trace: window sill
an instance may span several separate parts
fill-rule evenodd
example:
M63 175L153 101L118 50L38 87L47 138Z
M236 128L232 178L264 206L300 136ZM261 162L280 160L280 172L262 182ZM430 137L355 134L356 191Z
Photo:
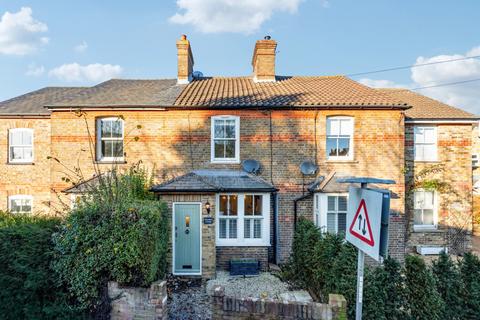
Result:
M211 163L214 164L240 164L240 160L234 159L236 160L211 160Z
M5 164L10 165L35 165L35 163L33 162L8 162Z
M107 161L97 160L96 159L95 164L126 164L127 162L126 160L112 161Z
M269 247L272 245L271 244L267 242L251 242L253 243L245 242L239 242L238 239L231 239L236 241L225 243L219 242L219 239L216 239L216 247Z
M438 229L438 227L434 226L413 226L413 231L416 233L439 233L444 231Z
M415 163L439 163L442 161L436 160L414 160Z
M326 163L359 163L359 161L351 159L333 159L329 160L326 160Z

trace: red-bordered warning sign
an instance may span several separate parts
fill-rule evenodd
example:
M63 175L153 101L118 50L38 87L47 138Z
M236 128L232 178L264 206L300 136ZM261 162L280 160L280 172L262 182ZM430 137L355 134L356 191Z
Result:
M353 236L359 239L369 245L373 247L375 243L370 222L366 205L364 199L361 199L358 208L350 226L349 231Z

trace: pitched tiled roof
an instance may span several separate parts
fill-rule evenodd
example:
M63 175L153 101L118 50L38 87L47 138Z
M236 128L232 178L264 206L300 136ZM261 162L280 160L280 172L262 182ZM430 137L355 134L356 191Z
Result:
M0 115L49 115L50 111L43 107L47 104L54 103L80 91L85 90L85 87L47 87L1 102L0 103Z
M228 170L196 170L163 183L152 187L151 191L162 193L189 192L235 192L246 191L269 192L276 191L275 187L259 177L242 171Z
M305 107L396 107L407 108L408 105L378 90L363 85L344 76L326 76L322 77L278 77L276 82L254 82L251 77L232 77L200 78L193 81L185 88L175 102L175 106L198 107L272 107L292 106Z
M177 79L141 80L134 80L112 79L82 91L68 98L48 105L48 106L67 107L80 107L84 106L103 107L101 106L116 107L147 106L172 106L185 85L177 85Z
M405 111L406 118L415 119L477 119L480 117L470 113L425 96L405 89L376 89L387 94L393 98L403 101L413 107Z

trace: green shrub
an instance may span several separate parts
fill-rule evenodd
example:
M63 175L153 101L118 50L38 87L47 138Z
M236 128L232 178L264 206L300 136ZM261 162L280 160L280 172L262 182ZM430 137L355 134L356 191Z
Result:
M60 226L60 220L56 218L35 216L16 215L0 212L0 259L1 263L0 272L0 312L2 319L67 319L82 318L82 314L79 309L74 308L65 289L59 285L56 275L51 268L53 253L53 244L51 240L52 233Z
M59 232L53 236L56 252L56 260L53 264L61 279L83 307L95 314L104 313L109 302L106 295L107 281L116 281L124 285L147 286L159 278L163 278L166 270L166 257L168 245L168 225L166 205L156 200L148 193L148 182L143 171L131 171L122 175L113 172L104 176L100 182L78 205L66 218Z
M472 253L466 253L459 263L459 267L462 284L462 291L461 298L463 301L464 319L478 319L480 312L480 259Z
M445 307L435 286L435 281L433 275L427 267L423 259L417 256L410 255L406 257L405 265L406 289L407 304L410 315L410 319L420 320L427 319L436 320L441 318L444 308Z
M440 256L432 265L432 271L434 275L437 290L446 307L443 314L442 318L446 320L448 319L455 320L464 319L464 309L462 305L462 286L460 274L458 268L449 256L443 251Z

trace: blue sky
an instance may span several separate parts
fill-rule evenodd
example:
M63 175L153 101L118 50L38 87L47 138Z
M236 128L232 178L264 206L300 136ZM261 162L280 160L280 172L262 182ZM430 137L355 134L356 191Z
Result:
M251 73L250 61L255 40L268 34L278 41L277 75L317 75L346 74L433 61L437 61L480 54L480 1L472 0L457 1L411 0L396 1L374 0L369 1L347 0L243 0L117 1L110 0L96 1L28 0L22 1L0 0L0 101L46 86L69 86L92 85L110 77L129 78L174 78L176 74L176 54L175 41L183 33L187 34L192 44L196 69L207 75L247 75ZM417 87L480 78L480 58L456 62L363 76L353 78L372 86L396 86ZM466 85L442 87L425 90L419 92L480 114L480 81Z

